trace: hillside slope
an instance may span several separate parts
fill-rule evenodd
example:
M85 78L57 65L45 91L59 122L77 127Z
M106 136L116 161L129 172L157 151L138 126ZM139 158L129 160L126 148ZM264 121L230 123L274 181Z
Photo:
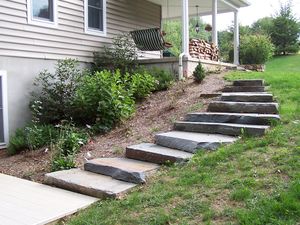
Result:
M263 78L270 86L270 90L276 95L281 107L280 111L283 121L261 138L252 138L244 137L235 144L221 148L215 152L199 152L188 165L178 165L163 168L158 175L151 180L146 186L140 187L127 196L123 201L109 200L101 201L68 221L67 224L96 224L213 224L299 224L300 219L300 92L300 55L276 58L269 62L265 73L247 73L235 72L228 75L226 79L249 78Z

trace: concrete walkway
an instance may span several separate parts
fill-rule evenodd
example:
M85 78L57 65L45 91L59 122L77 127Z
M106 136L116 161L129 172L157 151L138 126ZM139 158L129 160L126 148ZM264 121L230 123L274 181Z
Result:
M98 200L98 199L60 189L37 183L32 182L25 180L2 174L0 174L0 225L36 225L47 224L74 213L81 209L85 208Z

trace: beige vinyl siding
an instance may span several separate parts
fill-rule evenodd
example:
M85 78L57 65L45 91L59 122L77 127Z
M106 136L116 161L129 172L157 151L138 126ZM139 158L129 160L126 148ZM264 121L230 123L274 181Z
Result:
M91 35L85 33L84 15L84 0L57 0L57 27L50 27L28 24L27 11L27 0L9 0L0 2L0 56L20 57L46 59L59 59L67 57L77 58L81 61L87 62L92 61L93 51L99 51L106 45L111 44L112 38L121 32L126 32L137 29L155 27L159 27L161 20L161 7L145 0L107 0L107 35L104 37ZM158 57L160 53L156 52L150 53L141 53L146 58Z

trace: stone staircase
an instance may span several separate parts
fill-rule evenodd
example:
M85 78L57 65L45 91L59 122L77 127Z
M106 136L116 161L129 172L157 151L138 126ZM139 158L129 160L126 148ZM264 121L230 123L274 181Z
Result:
M190 159L197 150L216 150L220 145L233 143L238 139L240 135L245 134L252 136L263 136L274 120L275 121L281 120L278 114L278 104L274 102L273 95L265 92L264 80L235 80L231 86L226 86L223 90L217 101L213 101L208 108L208 112L198 112L186 114L184 121L175 122L173 131L162 133L155 135L155 144L151 143L145 143L129 146L126 149L125 158L101 158L91 160L85 163L84 170L78 169L74 169L46 174L46 183L76 192L100 198L105 198L109 197L120 198L129 190L137 185L147 182L147 178L152 174L163 164L168 162L173 163L181 163Z

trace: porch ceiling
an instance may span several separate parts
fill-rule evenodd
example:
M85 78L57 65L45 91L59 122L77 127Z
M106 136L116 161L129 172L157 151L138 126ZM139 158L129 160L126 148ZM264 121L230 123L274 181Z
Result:
M177 18L181 17L182 11L182 0L149 0L149 1L157 4L162 6L162 18L164 19ZM189 12L190 16L195 16L196 14L196 5L199 5L199 14L200 16L211 15L212 13L212 0L189 0ZM223 3L225 2L221 0L219 1L218 2L218 13L222 13L231 12L235 10L227 4ZM245 0L226 0L229 4L237 8L245 7L251 5Z

